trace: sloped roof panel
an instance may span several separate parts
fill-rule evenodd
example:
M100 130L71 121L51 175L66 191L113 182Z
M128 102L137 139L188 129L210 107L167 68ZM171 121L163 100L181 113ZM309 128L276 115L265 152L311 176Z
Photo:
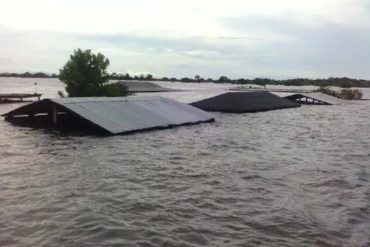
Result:
M231 92L223 94L196 102L190 104L194 106L206 111L214 111L235 113L254 112L272 110L278 109L295 107L299 107L300 105L296 103L286 99L277 96L270 93L260 91L262 92Z
M317 92L314 92L310 93L305 93L301 94L318 100L334 105L337 104L340 104L344 102L344 100L342 99L337 98L333 96L328 95L323 93Z
M167 127L179 125L203 122L211 121L214 119L212 115L189 105L173 100L161 97L135 97L120 97L114 98L102 97L92 98L94 97L84 98L63 98L43 100L45 103L49 102L53 102L65 108L84 119L104 129L110 133L115 134L142 130L160 127ZM30 105L15 110L4 115L7 116L17 114L27 114L27 110L31 112L35 109ZM35 103L42 104L39 101Z
M177 90L166 88L163 87L154 83L145 81L120 81L116 83L119 83L123 84L127 86L129 92L137 93L152 92L166 92L177 91Z

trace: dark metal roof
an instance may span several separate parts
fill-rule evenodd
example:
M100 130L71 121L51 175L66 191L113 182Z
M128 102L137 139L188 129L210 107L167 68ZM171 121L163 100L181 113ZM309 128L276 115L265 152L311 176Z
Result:
M125 85L128 87L128 91L131 92L135 93L154 92L168 92L177 91L177 90L166 88L160 86L156 84L151 82L141 81L120 81L116 83L120 83Z
M291 101L277 96L267 92L231 92L223 94L196 102L190 104L192 105L206 111L214 111L235 113L254 112L272 110L286 108L299 107L300 104Z
M30 114L41 113L50 111L50 104L54 103L60 107L76 114L80 117L112 134L116 134L158 128L170 127L174 126L212 121L214 120L212 115L189 105L171 99L160 97L135 97L119 97L115 98L109 97L65 98L47 99L24 106L7 113L3 116L27 115Z
M325 103L323 104L331 105L340 104L344 102L344 100L319 92L313 92L311 93L301 93L291 94L284 97L284 98L296 100L296 99L305 98L314 99L318 101Z

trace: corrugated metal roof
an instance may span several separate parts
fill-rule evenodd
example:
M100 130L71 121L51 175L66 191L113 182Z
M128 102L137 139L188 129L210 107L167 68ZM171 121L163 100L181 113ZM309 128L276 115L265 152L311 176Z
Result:
M168 92L177 91L177 90L166 88L151 82L141 81L120 81L116 83L120 83L125 85L128 87L128 91L131 92L135 93L154 92Z
M235 113L254 112L272 110L286 108L298 107L301 105L286 99L277 96L267 92L230 92L192 103L190 104L192 105L206 111L214 111Z
M337 98L333 96L328 95L323 93L317 92L314 92L310 93L300 93L298 94L294 93L290 94L286 94L285 98L286 97L297 96L307 97L315 99L319 101L321 101L331 105L340 104L345 102L345 100Z
M53 102L71 111L81 117L113 134L138 131L147 129L168 127L187 124L211 121L214 119L212 115L189 105L173 100L166 98L154 96L155 97L123 97L113 98L109 97L85 98L61 98L45 100L28 105L3 115L8 116L15 114L26 114L27 111L34 111L38 104L42 104L42 102ZM31 106L35 103L35 107Z

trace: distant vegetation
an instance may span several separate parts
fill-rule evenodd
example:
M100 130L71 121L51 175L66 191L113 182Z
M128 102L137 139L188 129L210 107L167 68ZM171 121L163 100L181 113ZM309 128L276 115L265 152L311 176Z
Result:
M40 72L34 73L27 72L23 73L11 73L5 72L7 73L0 73L0 77L8 77L25 78L58 78L58 75L54 74L49 75L49 74L44 73Z
M109 78L107 71L110 62L102 53L94 54L89 50L84 50L78 49L74 51L69 60L60 71L59 78L62 82L66 84L66 91L69 97L78 97L101 96L106 96L110 97L119 96L125 96L128 94L128 90L126 86L121 84L108 84ZM63 96L62 92L58 92L59 96Z
M318 89L314 91L319 92L327 94L335 97L349 100L360 99L362 98L363 94L360 90L354 89L343 89L339 92L332 90L328 87L321 87Z
M134 75L127 74L112 73L107 75L110 80L127 80L150 81L164 81L185 82L205 83L203 82L222 83L228 83L244 85L258 85L262 86L269 85L301 86L316 86L323 87L332 86L344 88L359 87L370 87L370 80L354 79L346 77L336 78L332 77L325 79L313 79L301 78L281 80L272 79L264 78L259 78L249 79L247 78L231 79L226 76L222 76L217 79L209 78L205 79L198 75L193 78L187 77L180 78L170 77L164 77L156 78L150 74ZM10 73L0 73L0 77L11 77L34 78L55 78L59 77L56 74L48 75L44 73L31 73L27 72L22 74Z
M264 78L246 79L248 78L230 79L225 76L221 76L219 79L215 80L211 78L205 79L197 77L193 79L185 77L180 79L172 78L171 79L164 77L162 80L186 82L197 82L201 83L203 82L224 83L228 83L244 85L258 85L262 86L271 85L300 86L333 86L345 88L356 87L370 87L370 81L368 80L353 79L345 77L341 78L316 79L306 79L300 78L294 79L280 80Z
M298 86L333 86L345 88L356 87L370 87L370 80L353 79L345 77L340 78L316 79L306 79L302 78L282 80L270 79L266 78L262 78L246 79L248 78L231 79L226 76L222 76L216 79L209 78L205 79L197 75L193 78L186 77L178 79L174 77L168 78L170 77L154 78L151 74L136 76L130 76L128 73L124 74L111 73L110 79L118 80L159 81L189 82L202 83L206 82L219 83L228 83L245 85L249 84L254 85L258 85L262 86L269 85L275 85Z

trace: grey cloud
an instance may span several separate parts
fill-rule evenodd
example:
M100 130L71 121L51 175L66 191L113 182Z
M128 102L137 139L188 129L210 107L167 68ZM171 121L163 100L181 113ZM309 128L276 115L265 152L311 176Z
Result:
M122 72L129 69L137 71L148 71L155 74L170 76L189 76L200 74L205 77L217 77L221 75L227 75L233 77L247 77L264 76L280 78L302 76L316 77L337 76L346 76L370 78L370 43L369 30L361 27L350 29L340 25L323 21L318 25L305 25L299 22L299 17L294 16L275 18L263 16L243 16L245 17L221 19L227 29L235 30L241 35L229 36L221 36L216 38L200 36L193 37L171 38L162 35L120 34L91 34L51 33L41 32L27 33L7 31L0 32L0 53L4 57L12 57L6 68L14 67L22 72L27 67L33 66L37 69L53 72L57 71L64 63L74 48L86 48L99 49L111 59L112 71Z
M109 47L115 50L123 50L135 53L135 58L131 57L132 59L139 60L142 68L157 74L172 76L190 76L197 74L201 74L206 77L217 77L225 74L238 77L238 73L232 70L237 68L241 71L243 71L245 56L246 52L244 42L249 38L237 37L219 37L215 38L198 36L177 38L170 38L162 36L145 36L134 34L87 34L74 36L76 40L84 40L97 46L104 47ZM108 55L118 61L120 54L112 53ZM128 68L128 62L123 65ZM126 61L131 58L125 57Z
M261 63L260 66L272 67L293 70L297 70L296 75L298 76L299 71L310 71L328 76L333 75L339 76L343 75L358 77L365 77L369 78L368 68L370 67L370 37L368 34L370 30L366 27L350 28L338 24L322 21L314 25L303 24L297 16L283 17L267 17L256 16L252 17L248 17L224 19L224 24L228 27L243 33L259 33L262 39L265 39L270 42L263 42L260 46L255 48L254 52L260 51L272 55L267 59L258 59ZM280 36L289 38L290 42L278 41L271 38Z
M134 34L112 34L108 35L102 34L87 34L85 35L79 35L76 37L94 42L103 43L120 47L126 47L134 49L153 49L161 52L166 50L164 49L182 50L180 51L186 50L187 47L191 47L195 49L201 49L205 47L204 42L200 42L196 38L192 39L174 39L159 37L151 36L147 36L147 37Z
M219 37L215 38L198 36L182 38L171 38L156 36L141 36L134 34L115 34L111 35L97 34L92 35L79 35L78 37L89 41L132 50L158 54L168 52L170 49L173 53L177 53L184 56L196 57L200 59L212 59L216 58L231 59L240 59L240 52L244 50L245 48L242 42L249 38L241 37ZM235 41L239 41L236 44Z

